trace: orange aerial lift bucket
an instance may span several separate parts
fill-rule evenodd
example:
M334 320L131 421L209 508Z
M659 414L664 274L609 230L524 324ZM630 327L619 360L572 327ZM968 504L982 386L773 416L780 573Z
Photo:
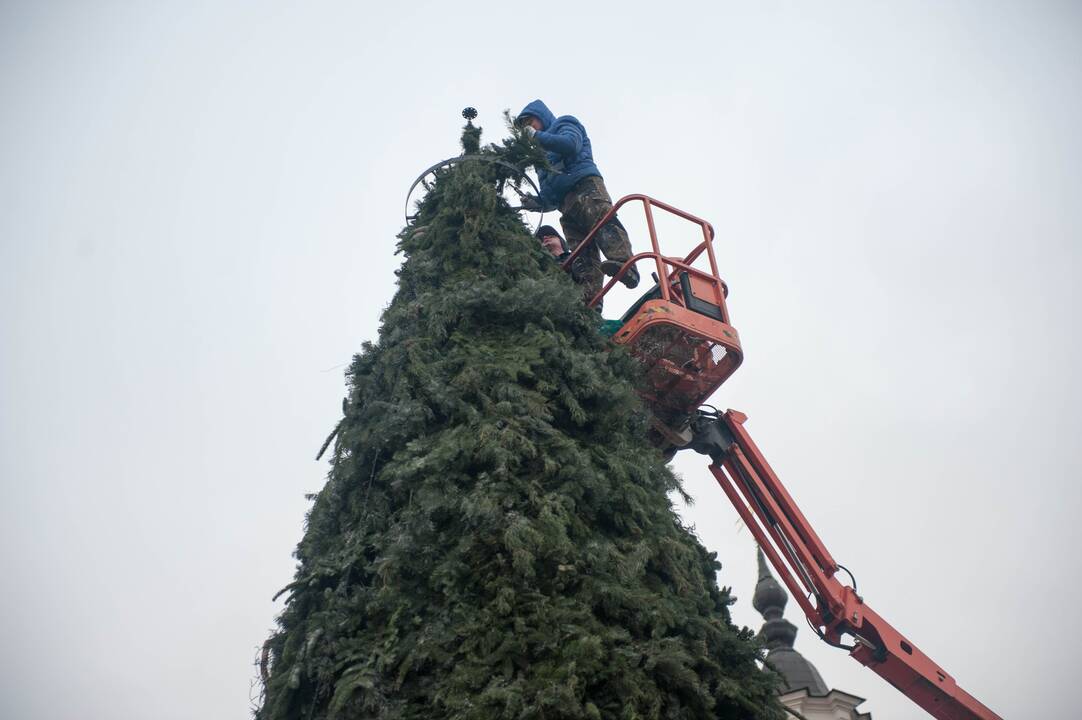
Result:
M708 222L646 195L632 194L620 199L563 263L563 269L570 271L572 264L621 207L631 202L641 202L650 238L650 250L633 255L588 303L593 308L636 263L645 260L652 262L655 285L633 304L620 320L622 326L613 336L614 342L626 346L645 366L645 380L638 390L652 412L659 445L676 448L686 445L691 439L688 423L693 413L741 364L743 356L737 331L731 326L726 305L727 287L719 275L713 247L714 230ZM663 255L658 241L654 213L656 208L698 226L703 238L684 258Z

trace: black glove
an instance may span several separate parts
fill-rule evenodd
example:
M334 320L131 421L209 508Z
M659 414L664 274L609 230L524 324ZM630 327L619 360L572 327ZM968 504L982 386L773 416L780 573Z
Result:
M539 212L542 211L543 207L538 197L527 194L521 197L521 209L529 211Z
M579 255L571 264L570 272L572 279L576 282L581 283L587 280L590 270L590 264L586 257Z

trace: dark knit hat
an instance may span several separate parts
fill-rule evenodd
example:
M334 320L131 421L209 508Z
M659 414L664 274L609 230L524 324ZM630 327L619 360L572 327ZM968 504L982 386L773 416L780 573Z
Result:
M557 232L551 225L545 225L538 227L535 236L541 238L551 236L559 237L563 239L559 232Z

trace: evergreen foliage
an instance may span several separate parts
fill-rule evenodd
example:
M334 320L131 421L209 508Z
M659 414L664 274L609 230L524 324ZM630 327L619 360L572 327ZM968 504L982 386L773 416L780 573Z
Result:
M583 306L580 293L495 190L500 182L513 181L505 167L473 160L443 171L418 209L418 219L398 236L404 257L397 294L384 312L378 344L366 343L348 371L349 391L328 482L315 500L296 554L300 564L276 633L269 642L272 663L258 720L394 718L518 719L781 718L773 677L756 668L759 649L750 631L731 625L728 590L715 586L716 561L680 523L667 496L680 485L645 438L645 417L632 388L636 363L599 335L597 314ZM466 125L463 147L522 166L537 159L535 147L516 132L499 146L479 147L479 129Z

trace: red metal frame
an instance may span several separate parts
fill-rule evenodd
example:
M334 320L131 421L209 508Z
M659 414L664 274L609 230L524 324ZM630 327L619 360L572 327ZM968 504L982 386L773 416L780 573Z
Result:
M651 244L652 251L633 255L587 305L593 308L638 260L645 258L654 258L658 278L666 278L668 282L660 282L662 301L673 302L671 288L680 271L687 271L691 275L709 283L712 288L712 302L721 308L722 321L728 325L729 317L725 302L728 292L727 287L720 278L713 246L714 231L710 223L698 217L643 194L632 194L623 197L616 202L565 261L562 266L565 271L570 271L572 262L590 245L597 232L614 217L620 208L632 200L643 203ZM654 207L699 225L703 233L703 241L681 260L665 256L660 252L653 212ZM690 266L706 251L710 267L709 273ZM671 272L666 272L666 266L672 266Z
M848 634L857 639L849 654L892 684L935 718L946 720L1002 720L999 716L958 686L955 680L867 605L852 587L843 585L836 577L838 566L743 426L747 416L730 409L721 418L733 439L720 466L711 463L709 469L806 615L828 643L839 645L843 635Z
M709 222L644 194L632 194L619 199L564 262L562 267L569 272L573 262L592 242L599 229L616 216L617 211L630 202L641 202L645 213L651 249L632 256L587 304L594 308L638 260L653 259L661 298L645 301L613 337L614 342L628 346L641 357L638 346L651 330L666 325L677 328L679 332L669 333L684 346L677 364L663 357L650 360L647 376L650 391L643 394L657 416L676 415L705 401L741 364L743 357L738 332L730 325L726 299L729 290L719 275L713 247L714 230ZM660 249L654 215L656 208L699 226L703 239L683 258L665 256ZM690 309L682 293L675 290L683 273L687 273L693 296L717 306L721 320ZM710 272L693 266L705 253Z

